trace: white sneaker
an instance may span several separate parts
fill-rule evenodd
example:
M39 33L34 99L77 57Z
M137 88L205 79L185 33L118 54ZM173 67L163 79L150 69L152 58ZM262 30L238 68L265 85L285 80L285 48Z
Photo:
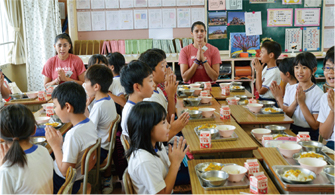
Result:
M113 180L112 176L108 178L105 178L104 183L104 187L102 191L103 194L111 194L113 191Z

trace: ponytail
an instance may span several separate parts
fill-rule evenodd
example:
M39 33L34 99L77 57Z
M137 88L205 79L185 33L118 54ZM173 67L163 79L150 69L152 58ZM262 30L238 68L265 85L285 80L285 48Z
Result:
M5 156L3 160L3 163L7 161L8 160L11 164L8 166L10 167L16 164L17 164L21 167L24 167L27 163L26 155L22 148L21 147L19 143L19 140L14 140L12 143L12 144Z
M316 79L314 75L312 73L311 80L314 84L316 84Z

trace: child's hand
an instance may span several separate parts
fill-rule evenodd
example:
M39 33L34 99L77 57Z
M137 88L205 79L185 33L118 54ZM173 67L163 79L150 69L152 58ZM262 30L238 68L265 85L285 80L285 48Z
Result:
M296 99L298 104L301 104L305 102L306 95L305 94L305 93L300 85L298 85L296 93Z
M86 108L90 105L93 100L94 100L95 96L90 96L92 97L87 97L86 104Z
M169 152L168 154L171 164L174 164L179 165L181 163L189 148L189 145L185 150L186 138L184 141L182 136L181 138L180 136L179 141L177 145L177 139L175 136L173 147L169 144Z
M5 143L1 144L0 145L0 168L3 163L4 163L3 160L9 149L9 146Z
M261 64L257 58L255 58L254 60L253 58L252 65L256 72L262 72L263 70L263 68L265 64Z
M56 130L56 129L51 126L48 126L48 124L45 128L45 137L48 143L51 147L52 148L60 147L61 149L63 142L63 138L61 132Z
M175 95L177 91L179 81L178 83L176 80L176 76L174 74L170 74L167 78L167 81L165 83L165 90L168 96L173 96L174 98L174 94Z
M328 106L329 106L332 112L334 112L334 93L333 89L329 89L328 92L327 98L328 102Z
M172 74L174 74L172 71L171 67L167 67L169 68L166 68L165 78L165 82L168 81L169 76Z
M174 121L174 114L172 115L170 123L172 129L177 129L178 131L178 132L182 130L187 124L189 121L189 117L190 119L189 113L185 112L181 115L180 115L176 121Z
M282 97L283 97L282 91L280 86L278 85L276 81L273 81L271 84L270 88L271 92L275 98L276 99Z
M3 76L2 72L0 72L0 86L1 88L4 83L4 74Z

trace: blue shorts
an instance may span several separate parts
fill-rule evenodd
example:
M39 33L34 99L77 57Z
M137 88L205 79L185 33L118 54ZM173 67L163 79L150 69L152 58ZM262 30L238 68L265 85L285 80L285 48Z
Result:
M100 157L100 164L102 164L106 158L107 158L108 154L109 151L102 148L101 148L100 152L101 150Z
M55 171L53 171L53 185L54 189L53 190L53 194L57 194L62 185L65 183L65 179L64 179L55 173ZM82 180L78 180L74 182L72 190L72 194L77 194L78 190L79 191L81 184L84 181Z

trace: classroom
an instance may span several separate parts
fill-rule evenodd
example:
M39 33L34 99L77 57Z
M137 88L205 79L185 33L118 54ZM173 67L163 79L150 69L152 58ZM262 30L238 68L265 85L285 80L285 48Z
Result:
M0 0L0 194L321 194L334 194L335 126L334 54L335 38L335 0Z

